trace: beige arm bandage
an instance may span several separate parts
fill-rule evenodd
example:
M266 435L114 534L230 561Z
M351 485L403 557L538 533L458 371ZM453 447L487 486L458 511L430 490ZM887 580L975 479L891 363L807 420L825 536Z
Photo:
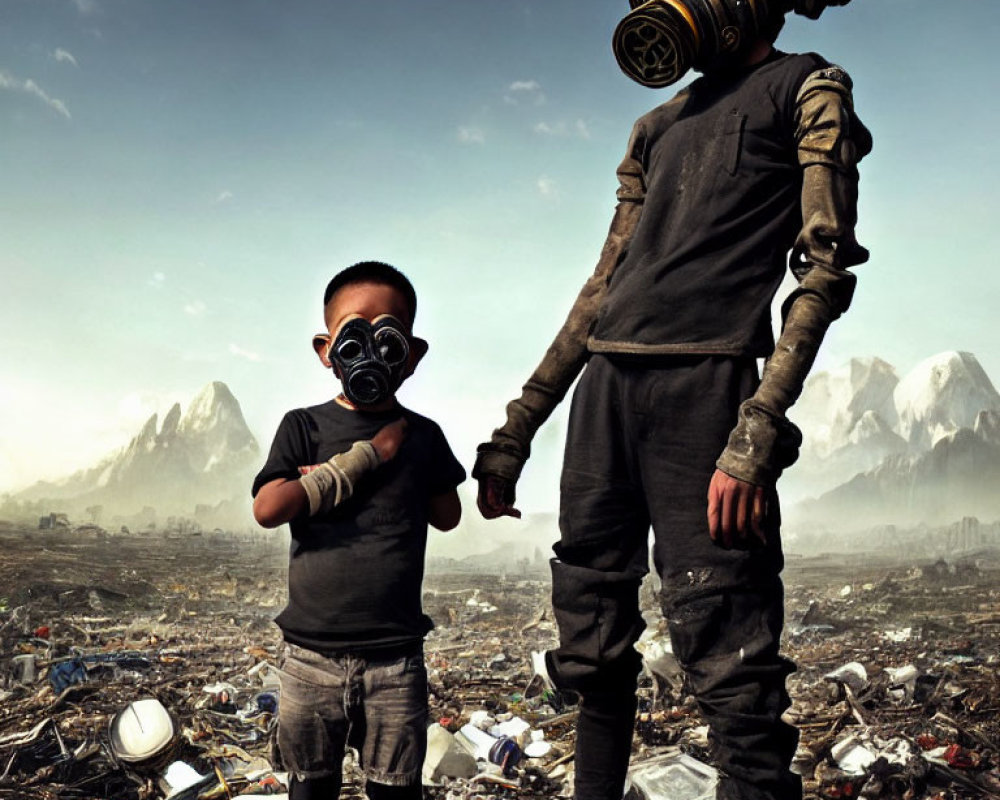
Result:
M361 476L379 466L381 460L371 441L356 441L350 449L333 457L299 479L308 497L310 517L320 513L327 513L351 497L356 483Z

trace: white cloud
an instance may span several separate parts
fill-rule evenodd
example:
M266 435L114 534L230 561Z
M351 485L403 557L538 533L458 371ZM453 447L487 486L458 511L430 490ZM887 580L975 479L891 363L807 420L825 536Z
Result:
M216 198L215 201L216 204L220 204L225 202L233 198L233 193L227 189L220 192Z
M460 126L458 130L458 141L464 144L485 144L485 134L483 130L477 127L469 126Z
M207 308L204 302L196 299L184 305L184 310L188 315L195 316L200 316L204 314Z
M0 89L21 92L36 97L53 110L71 120L70 113L63 101L49 96L32 78L22 80L5 71L0 71Z
M74 56L68 51L62 48L58 48L53 52L52 57L58 62L67 62L71 64L75 67L79 66Z
M229 344L229 351L232 355L246 359L253 362L259 362L262 360L260 355L254 352L246 350L235 344Z
M568 137L575 136L584 139L590 139L591 135L588 126L582 119L578 119L573 125L568 125L564 120L556 123L549 123L544 121L536 123L533 127L533 131L540 135L556 137Z
M543 175L538 180L536 185L540 194L547 197L555 196L557 193L557 187L555 181L547 176Z
M161 290L164 285L166 277L164 273L157 271L151 276L147 283L150 287Z
M518 105L520 102L519 97L522 97L537 106L542 105L546 102L546 98L538 81L534 80L525 80L511 82L507 88L508 93L503 96L504 102L511 105Z
M96 0L72 0L73 5L74 5L79 13L83 15L89 15L97 12L99 8Z

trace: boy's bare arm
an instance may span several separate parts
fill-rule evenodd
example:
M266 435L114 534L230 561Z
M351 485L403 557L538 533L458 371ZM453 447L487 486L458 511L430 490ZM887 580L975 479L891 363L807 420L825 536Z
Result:
M320 464L298 467L302 476L298 480L276 479L262 486L254 501L253 510L255 518L263 527L274 528L290 521L304 512L313 515L330 510L353 495L354 483L365 474L394 457L406 436L407 422L401 418L383 427L368 441L355 442L350 449Z
M308 499L304 489L299 481L278 478L263 485L258 492L253 502L253 513L257 523L266 528L275 528L290 521L301 514L303 510L308 508Z
M430 497L428 508L428 523L440 531L447 531L456 527L461 519L462 508L457 490L453 489L451 491Z

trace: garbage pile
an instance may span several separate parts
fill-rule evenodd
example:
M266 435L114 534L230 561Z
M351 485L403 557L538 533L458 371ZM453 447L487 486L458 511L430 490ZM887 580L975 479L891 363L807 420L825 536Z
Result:
M284 542L271 548L218 538L76 540L64 530L24 536L0 530L4 573L14 576L0 591L0 798L99 798L191 800L285 794L288 780L273 742L280 699L276 667L281 638L270 620L284 602ZM1000 561L985 558L973 569L937 564L887 566L859 561L790 560L786 573L788 616L786 651L800 666L788 683L794 701L786 716L802 733L794 767L803 777L807 797L930 800L1000 797ZM554 691L539 675L530 655L557 643L547 582L522 575L489 577L452 574L427 576L424 609L438 624L425 643L431 715L424 773L425 797L442 800L573 796L576 698ZM644 588L643 607L649 627L638 644L644 663L627 796L633 800L711 800L718 777L706 728L674 656L650 586ZM352 753L345 761L345 797L362 797L364 780Z

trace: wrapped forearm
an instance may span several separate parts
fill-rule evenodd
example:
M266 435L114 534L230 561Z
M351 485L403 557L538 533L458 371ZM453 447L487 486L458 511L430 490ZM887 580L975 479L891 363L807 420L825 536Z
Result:
M740 406L737 425L731 433L726 447L716 466L731 476L760 486L773 486L783 470L797 459L802 439L799 429L784 416L798 397L829 325L840 313L839 307L830 302L830 297L850 297L855 275L845 271L835 271L817 267L805 276L800 286L787 302L783 330L772 355L766 363L760 385L754 395Z
M299 479L308 499L310 517L322 513L327 513L351 497L356 483L363 475L379 466L381 460L371 441L357 441L345 452L336 455Z
M536 432L563 398L588 359L587 340L613 273L624 256L640 215L645 191L641 168L641 132L636 129L632 135L628 153L618 169L618 204L596 268L579 293L564 323L536 369L523 387L521 395L506 406L507 418L505 424L494 431L491 440L480 445L472 474L474 478L492 475L515 483L529 455L531 442Z
M804 84L797 101L798 157L803 170L802 202L803 226L792 251L791 268L800 284L784 304L782 332L765 366L759 389L739 408L738 421L716 466L736 478L759 485L773 485L783 471L797 459L802 433L784 416L800 394L828 326L849 307L857 278L845 269L868 260L868 251L858 243L853 232L857 217L857 161L871 150L871 136L853 112L850 78L838 66L815 72Z

